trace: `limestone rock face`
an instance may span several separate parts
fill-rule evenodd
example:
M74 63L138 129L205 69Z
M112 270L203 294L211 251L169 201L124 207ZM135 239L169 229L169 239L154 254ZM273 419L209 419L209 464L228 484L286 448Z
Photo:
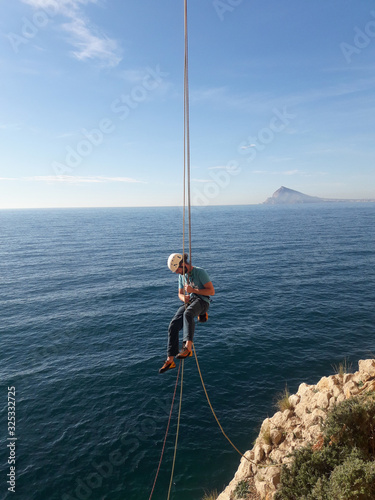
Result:
M271 500L274 496L280 481L281 466L292 461L289 456L292 451L310 444L318 444L322 436L321 431L321 425L325 419L327 412L338 403L357 395L362 392L375 390L375 359L359 360L359 371L353 374L335 375L324 377L315 385L300 384L297 393L289 397L290 408L276 413L272 418L266 418L263 422L258 436L252 450L246 452L233 479L226 488L219 496L217 500L232 500L234 496L234 490L239 482L245 480L252 480L260 497L265 500Z

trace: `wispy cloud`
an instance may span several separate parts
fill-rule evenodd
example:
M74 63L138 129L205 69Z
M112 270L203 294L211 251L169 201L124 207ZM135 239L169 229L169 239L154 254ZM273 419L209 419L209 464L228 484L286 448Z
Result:
M199 103L203 101L216 102L221 101L224 97L228 98L228 94L225 87L212 87L210 88L193 89L190 93L190 98L193 103Z
M289 157L273 156L268 156L267 158L267 162L278 163L293 161L294 159L293 157Z
M288 176L297 175L305 175L305 173L297 169L293 169L295 170L278 171L258 170L253 170L252 173L255 174L278 175L284 175Z
M257 147L256 146L255 144L251 144L249 145L243 146L242 145L240 149L244 149L245 150L253 147Z
M103 62L108 66L113 67L118 65L121 60L117 44L115 41L102 34L97 30L91 27L89 28L86 20L82 18L76 18L67 23L63 24L62 26L71 36L70 43L77 48L72 53L78 60L97 59Z
M191 180L192 182L201 183L205 183L212 182L212 179L204 179L192 178Z
M220 165L218 166L214 166L208 167L208 170L228 170L228 166L223 166L225 165L221 166Z
M129 69L121 71L120 75L122 79L126 82L130 84L135 85L141 84L144 80L144 79L147 74L147 70L143 69L145 68L141 68L139 69Z
M290 176L311 177L319 177L327 175L327 173L322 171L307 172L299 170L300 169L296 169L292 170L279 171L263 170L253 170L252 173L257 175L280 176Z
M97 4L98 0L21 0L25 3L35 9L42 9L49 13L51 17L58 15L68 19L68 22L63 22L60 27L69 35L68 42L76 49L71 52L76 59L83 61L86 60L95 60L108 67L113 67L118 65L121 60L121 52L117 42L103 33L87 19L83 12L83 7L88 4Z
M18 123L0 123L0 130L6 130L17 131L22 129L22 126Z
M231 92L229 88L223 86L219 87L209 87L191 90L191 103L200 105L205 104L210 105L216 108L239 111L243 113L254 112L258 112L264 114L265 109L268 114L271 109L283 106L294 110L297 106L310 105L330 99L341 99L348 98L353 99L357 96L361 96L361 93L373 89L375 82L375 77L360 78L353 82L342 82L313 87L306 87L301 90L290 91L281 93L262 91L254 91L235 93Z
M51 13L55 13L56 11L63 12L67 10L75 9L79 7L80 5L84 5L90 3L97 3L97 0L21 0L26 4L39 9L43 9Z
M295 169L293 170L284 171L283 174L284 175L290 176L295 175L299 175L304 174L297 169Z
M13 181L34 182L57 183L68 183L72 184L83 183L107 183L111 182L128 183L144 183L140 181L133 178L125 177L116 177L94 176L90 177L76 176L60 175L62 176L35 176L14 178L8 177L0 177L0 181Z
M152 84L152 92L148 91L145 94L145 100L150 101L156 97L158 98L162 98L166 96L170 97L174 97L179 95L173 83L168 78L169 74L160 70L159 64L155 67L147 67L128 69L120 72L120 76L124 82L134 87L138 85L148 88L149 79L152 83L155 80L155 84Z

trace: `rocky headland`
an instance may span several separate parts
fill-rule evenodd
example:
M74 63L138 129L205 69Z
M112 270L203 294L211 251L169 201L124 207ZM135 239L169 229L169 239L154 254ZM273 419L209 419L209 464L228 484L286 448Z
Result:
M287 399L287 408L274 414L271 418L266 418L263 422L258 436L252 449L246 452L233 479L222 493L218 496L217 500L234 500L235 496L235 490L239 483L245 481L252 485L254 493L246 498L259 498L263 500L271 500L274 496L280 482L281 468L284 464L289 464L292 459L290 455L293 451L308 445L318 446L322 439L321 425L324 421L328 411L340 402L368 391L375 391L375 359L359 360L359 370L354 373L340 373L330 376L321 378L315 386L301 383L296 394L290 395Z
M344 202L348 203L369 202L375 202L375 199L343 199L319 198L321 197L307 195L298 191L282 186L278 190L274 192L272 196L266 199L266 201L262 204L271 205L287 205L296 204L331 203L340 203Z

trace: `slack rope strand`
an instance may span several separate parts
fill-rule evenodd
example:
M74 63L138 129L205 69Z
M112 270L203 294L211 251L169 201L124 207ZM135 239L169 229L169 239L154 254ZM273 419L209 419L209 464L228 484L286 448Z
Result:
M174 403L177 389L180 372L181 366L182 363L180 361L176 380L175 387L170 410L168 422L165 435L160 458L158 466L153 485L149 500L151 500L156 484L160 469L164 453L167 438L169 430Z

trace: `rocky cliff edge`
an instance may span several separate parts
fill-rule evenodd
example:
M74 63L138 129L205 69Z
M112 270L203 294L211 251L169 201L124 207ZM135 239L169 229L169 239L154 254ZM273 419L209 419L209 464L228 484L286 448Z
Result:
M311 443L318 445L322 438L321 425L330 409L340 402L367 391L375 391L375 359L359 360L359 370L354 373L323 377L316 385L300 384L297 393L288 397L288 409L275 413L272 418L267 418L263 421L260 431L253 448L245 453L246 458L242 458L240 465L233 479L222 493L218 496L217 500L231 500L235 499L234 490L240 481L252 481L260 498L266 500L271 500L274 496L280 481L281 465L291 462L290 453L295 450Z

